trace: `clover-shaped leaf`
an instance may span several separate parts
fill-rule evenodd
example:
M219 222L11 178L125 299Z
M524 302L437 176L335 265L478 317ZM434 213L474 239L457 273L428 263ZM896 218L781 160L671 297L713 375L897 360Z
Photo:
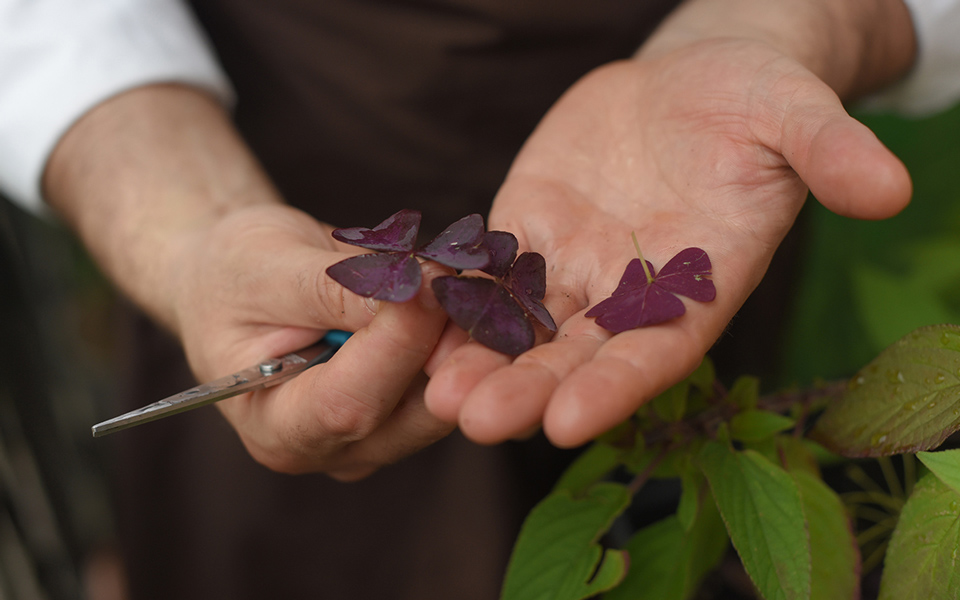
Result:
M326 269L329 276L358 295L395 302L404 302L414 297L421 286L422 276L416 256L426 258L456 269L481 268L490 262L489 252L483 247L484 229L482 216L475 214L469 215L453 224L433 240L419 249L414 249L422 215L417 211L404 209L396 213L372 229L358 227L333 230L332 236L340 242L383 252L379 254L368 254L351 257Z
M491 258L490 263L481 270L495 277L441 277L434 280L433 289L438 299L452 320L459 326L470 333L471 337L486 346L508 355L518 355L532 347L536 336L532 321L538 322L550 331L556 331L555 322L542 303L545 292L545 262L541 254L530 252L524 253L514 260L519 245L514 235L507 232L493 231L486 234L484 244Z
M610 296L586 311L585 317L596 317L597 324L614 333L618 333L636 328L650 326L674 319L685 313L685 305L676 295L681 295L702 302L712 301L717 294L713 281L708 278L711 273L711 264L706 252L698 248L686 248L675 255L657 274L652 264L642 258L633 259L628 264L617 287Z

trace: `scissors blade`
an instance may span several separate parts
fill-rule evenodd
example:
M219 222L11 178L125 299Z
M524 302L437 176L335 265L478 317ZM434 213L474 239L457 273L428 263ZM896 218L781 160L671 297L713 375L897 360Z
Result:
M311 367L329 360L346 339L346 335L335 335L331 333L315 345L279 358L270 359L227 376L208 382L98 424L92 427L93 437L99 437L138 425L214 403L218 401L241 394L274 386L289 380Z

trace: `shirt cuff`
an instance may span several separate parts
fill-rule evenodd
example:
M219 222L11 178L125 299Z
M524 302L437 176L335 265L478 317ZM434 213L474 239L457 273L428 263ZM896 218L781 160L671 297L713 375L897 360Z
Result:
M233 102L233 92L198 24L183 5L174 0L16 0L0 7L0 140L0 188L9 198L34 211L43 211L41 179L48 157L63 134L83 114L102 101L131 88L154 83L177 82L204 89L228 105Z
M947 109L960 100L960 0L903 0L910 10L919 45L917 61L910 73L902 80L883 92L865 99L858 107L873 111L893 111L912 116L922 116Z

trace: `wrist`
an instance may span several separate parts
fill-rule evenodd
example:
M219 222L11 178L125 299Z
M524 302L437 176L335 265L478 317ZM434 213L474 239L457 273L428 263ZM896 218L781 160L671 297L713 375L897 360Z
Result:
M638 51L637 58L654 58L693 44L709 41L736 40L766 44L798 62L823 80L844 100L852 99L887 86L906 75L915 60L917 43L909 11L902 0L814 0L799 2L792 0L688 0L670 16Z
M202 92L175 84L142 87L111 98L81 117L61 139L49 158L43 179L44 194L49 204L72 226L106 274L133 300L164 326L177 331L174 301L182 269L198 237L230 213L252 205L280 203L278 195L235 131L222 107Z

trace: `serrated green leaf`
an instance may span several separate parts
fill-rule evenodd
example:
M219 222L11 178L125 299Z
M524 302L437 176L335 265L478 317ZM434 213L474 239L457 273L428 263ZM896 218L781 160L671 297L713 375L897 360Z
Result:
M886 555L879 600L920 600L960 598L960 507L960 495L931 473L922 477L917 483L912 494L904 505Z
M684 530L689 530L693 524L700 509L705 480L701 472L688 462L681 471L681 494L676 513L677 518Z
M550 494L531 511L522 528L512 554L501 594L502 600L582 600L616 586L622 579L626 571L626 552L604 549L596 542L629 504L631 496L626 486L612 483L598 483L576 498L567 490Z
M766 600L808 600L811 596L811 552L799 488L791 475L753 451L736 452L724 443L710 442L699 453L699 463L706 477L729 534L748 574Z
M849 457L883 456L937 448L950 434L960 429L960 329L953 325L939 325L919 329L904 337L888 348L852 378L843 397L831 404L817 422L810 436L828 449Z
M699 391L705 396L709 397L713 395L713 388L716 377L713 363L709 356L704 356L700 364L697 368L687 379L693 387Z
M683 527L675 514L642 529L633 536L626 546L630 556L630 571L619 586L604 595L604 600L686 600L696 591L703 576L717 566L724 555L728 544L728 538L722 521L713 502L707 501L688 530Z
M785 435L776 437L779 458L785 469L790 472L803 471L819 479L821 474L816 454L814 449L821 449L822 447L804 438L799 438Z
M657 415L663 420L667 422L677 422L683 419L686 412L687 399L690 388L690 382L685 380L676 384L665 391L652 400L650 404Z
M753 442L771 438L776 434L795 425L795 421L783 415L767 411L754 409L747 409L735 415L730 419L730 434L733 439L746 442Z
M582 494L589 487L601 479L618 465L625 453L624 451L606 444L595 442L578 456L563 473L555 485L553 492L566 490L575 496Z
M955 492L960 493L960 449L954 449L945 451L931 452L923 452L917 453L917 457L945 484L952 488Z
M727 396L728 402L734 404L744 410L756 408L759 398L759 378L744 375L737 378L734 382Z
M798 486L808 528L811 550L811 598L818 600L853 600L860 598L860 553L848 516L841 500L823 481L804 470L790 472Z

